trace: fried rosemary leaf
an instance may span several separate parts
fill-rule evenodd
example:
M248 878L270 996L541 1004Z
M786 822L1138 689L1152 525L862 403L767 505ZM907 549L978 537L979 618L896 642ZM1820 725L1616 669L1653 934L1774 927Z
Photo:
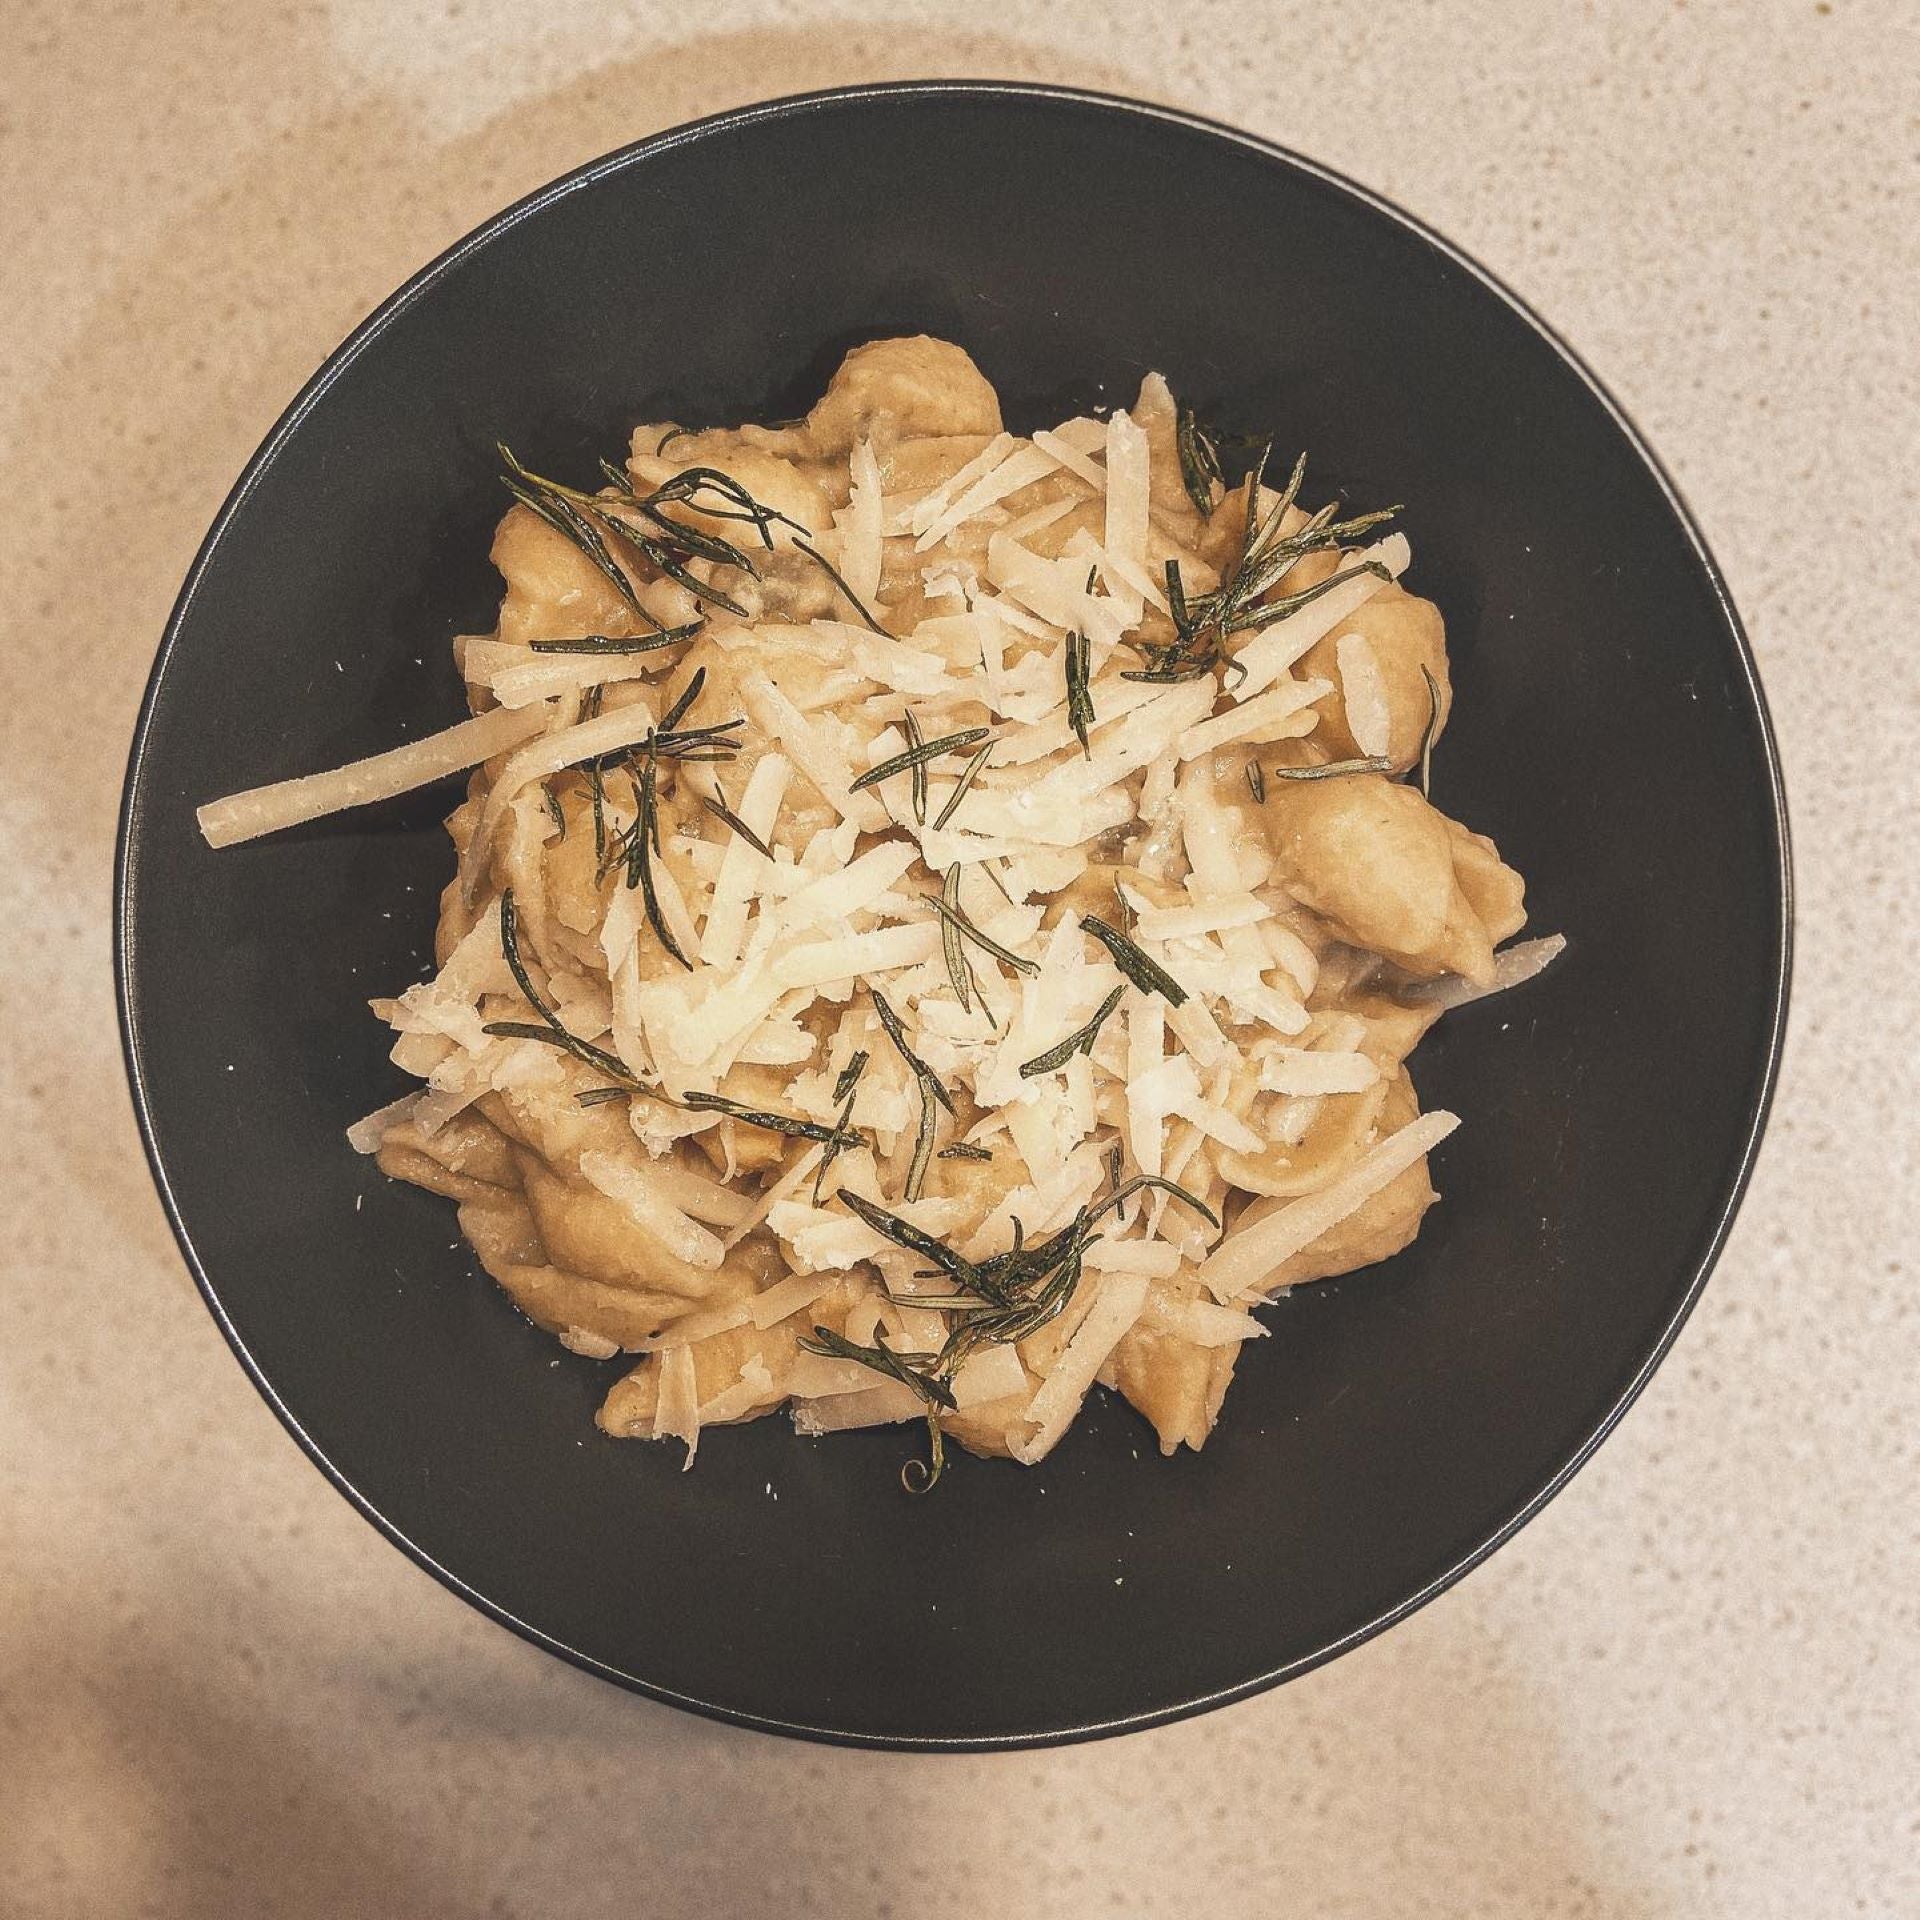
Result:
M679 1104L690 1111L713 1111L748 1125L787 1136L824 1144L837 1143L844 1148L866 1144L857 1132L847 1132L808 1119L751 1108L720 1094L691 1090L679 1096Z
M1188 992L1133 941L1098 917L1082 914L1080 922L1083 930L1095 937L1107 950L1117 968L1142 992L1158 993L1177 1009L1188 999Z
M634 583L612 555L596 527L567 494L525 469L504 443L497 443L497 451L509 470L501 479L513 497L574 545L617 590L633 611L658 631L662 624L643 606Z
M795 535L794 546L819 567L871 631L883 638L893 637L856 595L838 570L808 540Z
M913 1050L907 1041L902 1023L882 993L869 982L868 991L882 1026L890 1040L915 1077L951 1116L956 1112L953 1103L931 1068Z
M1368 756L1302 767L1276 767L1271 770L1276 777L1291 781L1311 781L1359 774L1388 772L1392 762L1384 756Z
M923 758L914 760L910 772L910 799L916 823L925 827L927 818L928 784L926 762ZM903 726L911 749L920 749L925 743L915 714L909 709L903 714Z
M545 807L555 826L558 837L564 840L567 830L567 820L561 803L551 787L543 783L542 796Z
M1179 1200L1202 1217L1218 1231L1223 1225L1219 1215L1189 1190L1166 1178L1142 1173L1133 1176L1123 1183L1116 1183L1109 1194L1089 1211L1088 1220L1093 1222L1120 1205L1134 1193L1148 1188L1160 1190Z
M770 845L750 828L727 804L722 790L717 797L702 796L703 807L763 856L771 860L774 856Z
M637 813L627 840L627 887L640 887L646 918L663 948L685 969L692 972L693 966L666 924L660 908L652 866L653 855L658 851L659 839L656 791L658 758L649 747L639 777L633 781Z
M960 933L953 917L959 910L959 867L956 863L948 867L944 876L940 898L945 911L940 917L943 955L950 983L964 1011L972 1012L972 995L979 989L966 956Z
M970 728L908 749L874 766L850 782L849 791L860 791L942 755L973 745L990 735L991 728L982 726Z
M707 671L704 665L697 668L683 691L660 723L659 732L664 735L670 735L697 700L705 684Z
M938 1151L936 1158L943 1160L962 1160L991 1162L993 1158L991 1150L977 1143L956 1141Z
M949 924L963 937L1022 974L1031 977L1039 973L1038 963L1013 953L986 934L956 905L949 905L942 897L928 896L928 902L945 923Z
M1069 720L1086 756L1090 759L1089 727L1097 721L1090 689L1090 642L1085 634L1077 630L1067 633L1064 651L1064 666L1067 689L1067 708Z
M914 1151L904 1185L904 1197L908 1202L917 1201L922 1195L933 1152L937 1127L935 1104L936 1094L943 1102L945 1097L934 1080L923 1078L918 1081L920 1104Z
M825 1181L835 1160L844 1147L845 1139L859 1137L851 1132L850 1124L856 1096L858 1075L855 1071L850 1082L846 1073L840 1077L846 1084L844 1095L835 1092L841 1106L834 1125L835 1138L825 1145L813 1185L813 1204L818 1209L823 1203ZM863 1053L857 1056L860 1066L864 1068L867 1056Z
M933 823L936 830L945 828L967 792L987 763L994 744L990 741L980 747L969 762Z
M1176 444L1183 483L1196 511L1204 518L1211 515L1214 504L1213 486L1225 483L1218 451L1215 441L1200 427L1192 410L1183 404L1176 408Z
M869 1062L869 1054L864 1050L856 1050L838 1076L833 1089L833 1097L836 1102L844 1100L855 1090Z
M1021 1078L1031 1078L1064 1067L1075 1054L1083 1052L1090 1057L1102 1027L1124 995L1125 986L1113 989L1093 1016L1082 1028L1042 1054L1019 1065Z
M558 1014L544 1003L534 989L518 948L517 912L511 887L502 892L500 911L502 954L520 991L539 1016L547 1032L515 1035L524 1038L538 1037L561 1048L615 1080L637 1087L643 1083L615 1055L571 1033L560 1020ZM493 1023L516 1026L522 1023Z
M1429 668L1422 662L1421 670L1429 696L1429 714L1423 731L1418 753L1419 785L1423 796L1430 796L1431 759L1439 724L1441 709L1441 698L1437 679Z
M583 1107L592 1107L604 1104L616 1099L629 1098L629 1090L618 1087L602 1087L583 1090L575 1095L576 1103Z
M1256 804L1263 804L1266 799L1265 775L1258 760L1249 759L1246 766L1246 777L1250 792Z
M810 1336L802 1337L798 1343L802 1350L826 1357L850 1360L910 1387L927 1405L949 1411L957 1410L951 1389L933 1372L940 1362L938 1353L897 1353L881 1344L867 1345L853 1341L835 1330L815 1325Z
M529 642L529 650L537 654L627 656L663 649L689 639L702 630L705 621L697 619L689 623L643 636L584 635L551 639L537 639Z
M837 1198L878 1235L909 1252L919 1254L966 1291L1004 1305L1007 1299L997 1282L936 1237L858 1194L842 1189Z

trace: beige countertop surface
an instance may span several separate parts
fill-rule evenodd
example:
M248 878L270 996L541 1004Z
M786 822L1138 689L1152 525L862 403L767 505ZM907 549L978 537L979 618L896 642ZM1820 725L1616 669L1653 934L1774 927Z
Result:
M1920 648L1911 613L1919 513L1915 13L1902 0L1704 4L1126 4L1071 0L1032 13L936 0L714 0L699 9L593 4L47 5L0 9L0 470L5 470L0 677L0 1137L0 1911L25 1916L885 1916L1792 1917L1920 1914L1920 1558L1917 1529L1920 949ZM147 1180L123 1087L109 976L109 859L125 742L171 596L223 492L280 409L333 344L412 269L510 198L619 143L715 108L822 84L939 73L1071 80L1183 103L1279 138L1394 196L1480 257L1565 331L1661 449L1723 563L1759 654L1788 766L1800 882L1798 987L1784 1077L1760 1169L1715 1282L1647 1395L1567 1492L1495 1560L1398 1629L1292 1686L1194 1722L1076 1750L957 1759L826 1751L701 1722L614 1691L489 1625L383 1542L302 1458L234 1363L192 1290Z

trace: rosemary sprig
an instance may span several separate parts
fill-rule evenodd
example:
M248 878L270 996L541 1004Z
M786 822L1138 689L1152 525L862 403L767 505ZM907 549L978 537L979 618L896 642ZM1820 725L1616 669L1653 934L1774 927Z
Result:
M993 1155L990 1149L977 1143L956 1141L939 1150L936 1158L943 1160L961 1160L991 1162Z
M1431 759L1439 724L1441 708L1440 690L1435 676L1423 661L1421 668L1429 699L1429 714L1423 731L1418 753L1419 783L1423 796L1430 796Z
M835 1123L835 1135L857 1138L850 1126L859 1080L870 1058L865 1051L856 1051L836 1081L834 1096L840 1107ZM831 1166L843 1147L842 1141L837 1139L826 1144L817 1170L813 1190L813 1203L817 1208L823 1204L824 1185Z
M612 555L596 527L565 492L524 468L504 443L497 443L497 451L508 469L502 480L513 497L573 544L617 590L630 608L657 631L664 631L660 622L643 606L634 583Z
M541 654L627 656L663 649L691 638L703 629L704 621L696 620L683 625L640 636L585 635L548 639L537 639L529 642L530 651Z
M615 1055L571 1033L556 1014L536 993L519 951L517 913L512 888L506 888L502 893L500 913L502 953L518 988L540 1018L546 1032L538 1036L548 1044L556 1045L608 1076L635 1088L643 1083ZM518 1026L522 1023L491 1023L495 1026ZM536 1037L532 1032L514 1037Z
M982 726L968 729L914 746L876 765L850 782L849 791L860 791L942 755L973 745L989 736L991 728Z
M773 852L768 842L750 828L738 814L734 812L726 802L723 791L718 791L718 797L702 797L703 807L763 856L772 860Z
M1276 777L1291 781L1313 781L1359 774L1388 772L1392 762L1384 756L1368 756L1301 767L1276 766L1272 770Z
M959 864L955 863L948 867L944 876L940 900L944 910L940 917L943 956L951 986L964 1011L972 1012L972 994L978 990L954 916L959 913Z
M800 1117L751 1108L720 1094L691 1090L679 1096L679 1104L688 1110L718 1112L741 1123L779 1134L823 1144L837 1143L842 1147L855 1147L865 1144L860 1134Z
M869 984L869 994L884 1030L912 1074L931 1090L939 1105L952 1115L956 1112L953 1103L931 1068L908 1044L902 1024L897 1015L880 991Z
M931 1407L947 1411L957 1410L950 1387L938 1376L939 1354L898 1353L882 1344L866 1345L851 1340L831 1329L815 1325L810 1336L804 1337L798 1343L802 1350L827 1357L851 1360L906 1385Z
M1210 516L1214 505L1213 487L1225 483L1218 451L1214 441L1199 425L1191 409L1181 404L1176 411L1176 444L1183 483L1196 511L1203 517Z
M706 666L699 666L690 678L687 685L660 722L659 733L670 736L696 701L705 684L706 678Z
M843 1189L838 1196L841 1202L877 1234L905 1250L920 1255L964 1291L1005 1305L1006 1296L991 1275L924 1230L857 1194Z
M1085 755L1090 758L1089 728L1097 720L1090 690L1090 642L1085 634L1076 630L1067 634L1064 651L1064 666L1067 689L1067 707L1069 721Z
M1019 1070L1021 1078L1034 1078L1065 1066L1075 1054L1084 1052L1090 1057L1102 1027L1124 995L1125 986L1113 989L1093 1016L1084 1026L1049 1050L1021 1064Z
M1188 999L1188 992L1133 941L1098 917L1083 914L1080 922L1083 930L1095 937L1107 950L1117 968L1142 992L1158 993L1177 1009Z
M626 837L627 887L640 887L646 917L663 949L688 971L693 971L693 965L666 924L659 902L651 860L660 851L656 792L658 765L657 756L650 751L645 757L640 775L633 782L637 812L635 820Z
M945 923L953 927L959 935L1022 974L1031 977L1040 973L1038 963L1014 953L987 935L957 905L950 905L944 898L929 895L928 902Z
M925 758L914 761L910 770L910 799L916 823L924 827L927 819L928 779ZM910 748L921 748L925 743L916 716L909 708L903 715L903 723Z
M883 638L893 637L856 595L839 571L806 539L795 535L794 546L819 567L871 631Z
M1116 1183L1106 1197L1088 1212L1089 1221L1097 1220L1121 1204L1135 1192L1150 1188L1162 1191L1179 1200L1205 1219L1217 1230L1223 1226L1219 1215L1189 1190L1165 1177L1141 1173L1133 1176L1123 1183Z
M992 750L992 741L979 748L970 760L933 824L936 829L943 829L959 806L966 793L987 763Z

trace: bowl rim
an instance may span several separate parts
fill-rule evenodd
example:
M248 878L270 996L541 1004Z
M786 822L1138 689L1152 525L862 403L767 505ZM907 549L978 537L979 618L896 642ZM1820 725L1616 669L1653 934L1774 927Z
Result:
M229 491L200 543L166 623L143 693L126 763L113 858L112 955L119 1032L131 1099L148 1166L174 1238L211 1315L254 1386L313 1464L387 1540L459 1598L529 1642L631 1692L731 1725L841 1746L898 1751L1004 1751L1052 1747L1172 1723L1268 1690L1326 1663L1406 1618L1476 1568L1546 1507L1613 1431L1672 1347L1715 1267L1751 1179L1777 1089L1788 1018L1794 939L1794 892L1788 812L1776 733L1750 642L1718 565L1674 480L1623 407L1561 335L1481 262L1392 200L1297 150L1185 109L1069 84L943 78L859 84L778 97L723 110L643 137L579 166L515 201L448 246L375 307L326 358L282 412ZM527 219L604 178L681 146L767 122L875 103L957 97L1043 103L1176 127L1218 139L1344 195L1433 248L1515 314L1586 388L1651 476L1689 544L1733 647L1759 729L1777 859L1778 957L1760 1089L1714 1229L1665 1323L1633 1376L1547 1483L1433 1579L1337 1638L1272 1670L1167 1705L1034 1732L979 1735L890 1735L764 1715L691 1695L622 1671L511 1612L423 1550L336 1466L256 1362L200 1258L170 1182L157 1140L131 983L139 951L130 905L139 876L143 778L151 732L168 664L227 531L293 434L360 354L442 277Z

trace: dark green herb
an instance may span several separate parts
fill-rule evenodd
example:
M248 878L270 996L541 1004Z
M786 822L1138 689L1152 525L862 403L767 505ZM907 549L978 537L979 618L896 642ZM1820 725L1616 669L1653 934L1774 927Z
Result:
M1250 758L1246 767L1246 779L1252 796L1256 804L1263 804L1266 799L1266 790L1264 774L1260 763Z
M575 1095L576 1103L583 1107L593 1107L618 1099L629 1098L628 1090L620 1087L602 1087L583 1090Z
M560 801L550 786L543 786L542 795L546 809L555 827L558 837L564 840L567 829L566 815Z
M958 934L1025 976L1037 976L1040 968L1036 962L1013 953L982 931L956 904L950 905L944 898L930 897L929 902L945 923L955 929Z
M585 635L552 639L536 639L529 643L530 650L539 654L629 656L666 648L691 638L702 629L704 621L696 620L684 625L641 636Z
M667 926L660 908L651 859L660 851L656 792L658 764L656 753L647 752L640 775L633 781L637 813L627 837L627 887L640 887L645 915L663 949L690 972L692 964Z
M706 679L706 668L702 666L697 668L683 691L660 723L659 732L664 735L670 735L694 704L704 687Z
M1128 937L1097 917L1082 914L1081 926L1107 949L1117 968L1142 992L1158 993L1176 1008L1184 1004L1188 992Z
M864 1145L861 1136L808 1119L750 1108L723 1095L693 1090L680 1096L679 1104L691 1111L714 1111L745 1124L787 1136L825 1144L838 1143L843 1148Z
M933 823L936 829L945 828L968 790L985 766L991 753L993 743L989 742L979 748L961 774L954 788Z
M1390 770L1391 761L1384 756L1370 756L1301 767L1276 766L1272 770L1276 777L1291 781L1312 781L1358 774L1383 773Z
M850 791L860 791L942 755L972 745L988 736L991 731L989 727L974 727L913 747L876 765L850 782Z
M1125 990L1123 985L1112 990L1093 1017L1083 1027L1048 1051L1020 1065L1019 1072L1022 1078L1033 1078L1065 1066L1075 1054L1084 1052L1090 1057L1102 1026L1123 997Z
M1090 688L1090 643L1085 633L1070 631L1066 638L1064 654L1068 717L1085 755L1090 758L1089 729L1096 719Z
M1441 710L1441 694L1436 677L1423 662L1421 669L1429 697L1429 714L1420 742L1418 758L1420 788L1423 796L1430 795L1431 759L1439 725Z
M869 984L868 991L882 1026L890 1040L915 1077L950 1115L955 1113L953 1103L931 1068L913 1050L907 1042L902 1023L881 992Z
M1196 511L1203 517L1210 516L1214 505L1214 486L1225 484L1219 454L1214 441L1199 425L1191 409L1181 404L1176 412L1176 443L1183 483Z
M924 827L927 818L928 778L925 759L916 759L911 767L910 790L911 803L916 823ZM916 716L909 708L903 715L903 724L910 748L919 749L925 744Z
M883 638L892 637L856 595L840 573L808 540L795 536L794 546L819 567L871 631Z
M534 1030L513 1037L537 1038L561 1048L610 1077L633 1087L642 1084L617 1056L571 1033L551 1008L536 993L519 952L516 908L512 888L503 891L500 909L502 954L520 991L539 1016L546 1032ZM497 1026L517 1026L521 1023L493 1023Z
M838 1076L833 1089L833 1097L836 1102L846 1099L855 1089L869 1062L869 1054L864 1050L856 1050Z
M634 612L659 632L661 625L641 603L635 585L609 551L600 533L567 493L524 468L504 443L497 443L497 451L509 470L502 478L512 496L577 547L621 595Z
M718 798L702 796L702 806L763 856L771 860L774 855L769 844L749 827L728 805L722 790Z
M877 1234L895 1244L928 1260L938 1271L953 1279L962 1290L1005 1303L1001 1292L987 1290L995 1284L991 1277L932 1235L856 1193L842 1189L838 1199Z
M957 1406L950 1389L935 1371L939 1363L939 1354L897 1353L882 1344L862 1345L830 1329L815 1325L810 1336L799 1340L800 1349L826 1357L851 1360L906 1385L930 1406L951 1411Z
M950 983L965 1012L972 1011L972 994L978 990L954 916L959 912L959 865L955 863L947 868L943 879L941 902L944 910L940 916L943 954Z
M993 1158L992 1150L976 1143L957 1141L939 1150L936 1157L942 1160L962 1160L991 1162Z
M1088 1218L1092 1222L1120 1205L1135 1192L1150 1188L1166 1192L1202 1216L1217 1230L1223 1225L1218 1214L1187 1189L1170 1180L1155 1175L1137 1174L1123 1183L1114 1183L1112 1191L1097 1205L1089 1209Z

